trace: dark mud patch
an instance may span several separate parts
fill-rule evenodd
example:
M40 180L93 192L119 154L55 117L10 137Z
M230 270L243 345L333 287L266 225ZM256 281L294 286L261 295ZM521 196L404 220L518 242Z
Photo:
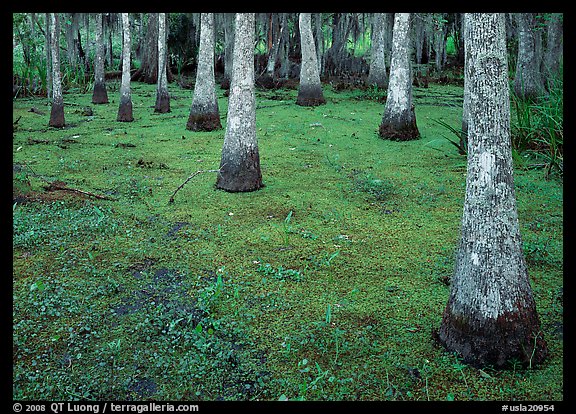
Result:
M176 222L171 228L168 232L164 237L165 238L174 238L177 232L183 228L189 225L191 223L185 222Z

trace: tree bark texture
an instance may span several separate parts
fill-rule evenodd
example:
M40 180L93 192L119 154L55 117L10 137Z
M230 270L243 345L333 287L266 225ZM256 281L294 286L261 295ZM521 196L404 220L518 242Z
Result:
M131 40L130 25L128 13L122 13L121 16L122 20L123 34L122 65L122 77L120 91L120 100L117 121L126 122L133 122L133 116L131 94L130 64L131 44Z
M299 18L299 23L301 42L302 60L300 70L300 80L296 104L303 106L318 106L326 103L322 90L316 53L311 24L311 13L300 13Z
M470 97L469 82L464 82L463 101L463 110L461 130L460 141L460 154L465 155L463 149L467 148L468 142L467 136L468 132L469 107ZM466 24L466 20L462 17L462 37L465 39L471 36L466 32L467 28ZM465 73L468 71L469 61L466 54L466 50L463 51L464 59L464 69Z
M220 86L224 89L229 89L232 76L233 64L233 59L234 37L235 36L234 21L235 20L234 13L224 13L224 76Z
M160 113L166 113L170 112L170 97L168 89L167 71L166 70L167 64L166 41L167 37L166 18L166 13L159 13L158 20L158 69L157 90L155 108L155 112Z
M380 138L401 141L411 140L419 138L420 134L416 124L416 119L414 107L412 100L412 78L410 56L411 45L410 38L410 13L395 13L394 23L389 83L383 117L379 129Z
M51 32L52 32L51 25L51 20L50 13L45 13L46 26L45 35L46 45L49 46L45 48L46 54L46 59L47 65L46 69L47 77L46 81L47 87L47 96L50 100L53 97L52 92L52 86L53 82L52 75L53 71L51 63L51 53L52 49Z
M103 27L102 14L100 13L96 13L96 26L95 33L96 31L95 39L96 43L95 68L94 67L95 80L92 98L92 104L105 104L109 102L108 99L107 90L105 82L104 59Z
M547 34L546 49L544 63L545 76L550 83L558 75L563 55L563 20L562 13L551 13L547 25Z
M216 89L214 66L214 13L201 13L200 40L196 78L192 104L187 124L186 129L193 131L210 131L222 128L220 119Z
M523 253L514 191L510 133L510 109L504 15L500 13L466 13L466 56L469 61L464 80L469 83L470 92L467 178L461 234L450 295L438 333L439 340L449 351L458 353L465 362L477 366L504 367L512 358L533 366L542 361L546 353L546 346L543 339Z
M227 121L219 173L217 178L216 187L230 192L245 192L258 190L263 187L256 130L256 124L254 74L254 41L255 17L253 13L237 13L235 22L234 57L229 99Z
M386 44L385 45L386 13L374 13L372 26L371 49L371 58L369 74L367 80L368 85L375 85L379 88L386 88L388 85L388 76L386 70L385 50Z
M514 81L514 91L519 98L534 100L546 93L540 69L541 58L537 51L536 20L535 13L517 13L516 18L518 29L518 55L516 69L516 75Z
M60 33L60 28L59 17L57 13L50 13L51 46L52 74L52 100L49 126L60 128L65 127L64 105L63 100L60 70L60 47L59 43Z

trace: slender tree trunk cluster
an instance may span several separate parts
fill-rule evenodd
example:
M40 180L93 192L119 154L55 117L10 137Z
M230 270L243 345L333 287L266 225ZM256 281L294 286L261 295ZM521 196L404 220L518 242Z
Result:
M198 55L198 62L193 100L186 128L192 131L210 131L222 128L219 112L214 71L214 17L213 13L201 13L200 45Z
M469 85L468 162L461 236L450 295L438 334L440 342L450 351L456 352L468 363L480 366L491 365L501 368L513 359L532 366L541 362L547 354L531 289L522 248L513 182L513 172L510 135L510 109L504 15L499 13L466 13L466 67L465 80Z
M227 121L219 173L217 178L216 187L229 192L246 192L258 190L263 186L258 145L256 134L256 127L254 77L254 43L255 17L253 13L237 13L235 21L235 33L233 59L233 67L229 98Z

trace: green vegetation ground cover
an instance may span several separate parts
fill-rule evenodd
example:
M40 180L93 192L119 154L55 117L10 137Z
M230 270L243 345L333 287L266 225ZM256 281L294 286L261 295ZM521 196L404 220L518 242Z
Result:
M310 108L296 106L296 90L257 91L257 132L265 187L258 192L232 194L216 190L214 173L198 174L168 202L175 189L197 170L218 169L224 130L196 134L185 129L193 92L170 83L172 113L154 114L155 85L132 84L135 122L117 123L118 83L109 83L110 105L92 105L90 94L65 93L65 129L48 128L49 107L45 98L16 99L13 104L13 119L20 117L13 135L14 189L19 191L13 211L13 395L14 399L199 400L563 400L563 191L560 179L545 179L542 170L516 169L515 176L520 222L530 276L551 357L538 369L482 370L468 366L435 344L430 333L438 327L448 297L464 197L466 161L448 140L437 119L457 127L461 114L462 87L443 85L415 89L416 115L422 138L411 142L383 141L377 133L384 105L358 89L338 92L325 85L326 105ZM61 180L71 187L113 198L105 200L64 191L46 191L47 181ZM218 90L223 126L226 120L227 98Z

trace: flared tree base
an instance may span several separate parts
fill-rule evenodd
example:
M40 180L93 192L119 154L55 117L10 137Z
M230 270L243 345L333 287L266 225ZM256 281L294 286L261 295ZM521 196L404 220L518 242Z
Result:
M454 315L446 311L441 325L435 335L437 341L449 351L458 353L465 363L478 367L492 366L498 368L513 368L513 363L518 361L527 367L534 367L542 363L548 354L547 346L539 327L539 322L535 312L529 312L524 315L517 313L506 313L495 319L487 319L479 320L475 318L467 319Z
M157 113L167 113L171 112L170 105L170 97L168 93L159 93L161 94L157 94L157 95L154 112Z
M379 128L379 135L381 138L396 141L405 141L414 140L420 138L420 134L418 129L414 122L414 124L412 124L401 126L397 126L381 124Z
M296 104L302 106L318 106L326 103L321 87L322 86L306 86L301 84L299 88L298 93Z
M97 82L94 84L94 88L92 98L92 103L95 104L106 104L109 102L106 87L104 83L102 82Z
M189 117L188 121L186 125L186 129L192 131L211 131L221 129L222 127L219 114L215 113L207 114L208 113L200 114L195 114L191 113Z
M217 177L216 188L231 192L249 192L258 190L263 187L259 156L257 150L244 155L243 159L239 162L223 155L220 170Z
M131 122L135 119L133 118L132 103L130 99L129 101L123 102L120 103L119 108L117 119L117 121L122 122Z
M53 102L51 109L49 124L50 127L61 128L65 126L64 107L63 102Z

